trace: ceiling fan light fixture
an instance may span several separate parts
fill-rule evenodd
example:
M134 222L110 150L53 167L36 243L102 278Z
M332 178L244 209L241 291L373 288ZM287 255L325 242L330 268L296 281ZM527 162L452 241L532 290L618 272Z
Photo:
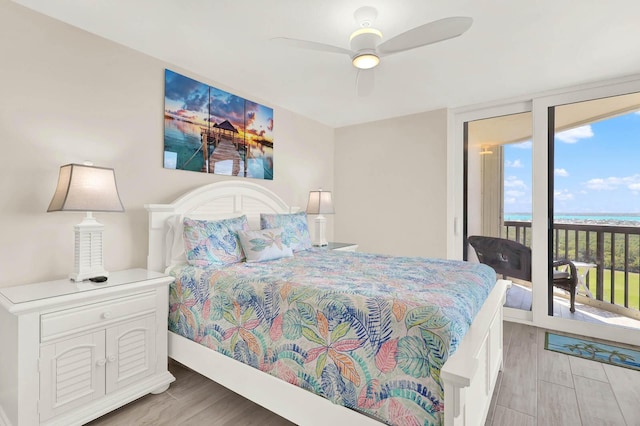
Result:
M363 53L357 55L352 58L352 63L356 68L361 69L370 69L375 67L379 64L380 60L378 56L372 53Z

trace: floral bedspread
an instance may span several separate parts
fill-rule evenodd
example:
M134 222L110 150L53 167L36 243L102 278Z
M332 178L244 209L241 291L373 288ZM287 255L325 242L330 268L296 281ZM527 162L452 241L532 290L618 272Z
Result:
M454 352L496 281L495 271L485 265L456 261L401 257L313 249L296 253L295 257L260 263L240 263L224 267L207 268L188 266L175 267L171 272L177 279L170 289L170 330L240 361L340 404L394 425L441 425L444 412L440 368Z

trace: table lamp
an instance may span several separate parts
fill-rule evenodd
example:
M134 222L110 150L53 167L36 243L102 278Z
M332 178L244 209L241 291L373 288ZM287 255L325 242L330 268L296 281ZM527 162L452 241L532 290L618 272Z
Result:
M86 216L82 222L74 226L75 240L74 270L69 276L72 281L80 281L91 279L98 281L103 281L109 276L103 265L103 234L104 226L93 217L93 212L123 212L124 208L121 202L117 189L114 170L110 168L97 167L90 164L67 164L60 167L57 186L47 212L62 211L81 211L86 212Z
M325 237L326 219L323 215L326 214L334 214L334 210L331 192L320 189L317 191L310 191L308 203L306 211L307 214L311 214L318 215L315 220L315 240L312 244L315 246L327 246L328 243Z

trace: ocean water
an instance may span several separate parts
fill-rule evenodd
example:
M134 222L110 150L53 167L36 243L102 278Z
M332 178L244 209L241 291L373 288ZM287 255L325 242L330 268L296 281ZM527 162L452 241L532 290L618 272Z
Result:
M193 124L169 118L165 118L164 145L165 156L169 161L165 163L165 168L176 168L180 169L200 172L204 163L203 153L193 156L201 146L200 133L200 127Z
M605 223L609 222L613 223L630 222L640 223L640 213L611 213L593 214L564 213L554 215L554 221L573 222L592 222ZM505 221L523 221L530 222L532 217L530 213L505 213L504 218Z

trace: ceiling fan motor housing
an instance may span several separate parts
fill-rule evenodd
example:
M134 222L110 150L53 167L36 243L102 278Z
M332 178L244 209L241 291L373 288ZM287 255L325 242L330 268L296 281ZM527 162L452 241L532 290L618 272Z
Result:
M382 34L380 31L373 28L362 28L353 32L350 38L350 46L352 51L360 53L364 51L369 51L366 53L375 53L376 46L382 38Z
M361 28L350 35L350 46L353 52L352 58L352 62L355 67L361 69L369 69L378 65L379 61L379 57L376 51L376 47L382 36L381 32L379 30L372 28Z

